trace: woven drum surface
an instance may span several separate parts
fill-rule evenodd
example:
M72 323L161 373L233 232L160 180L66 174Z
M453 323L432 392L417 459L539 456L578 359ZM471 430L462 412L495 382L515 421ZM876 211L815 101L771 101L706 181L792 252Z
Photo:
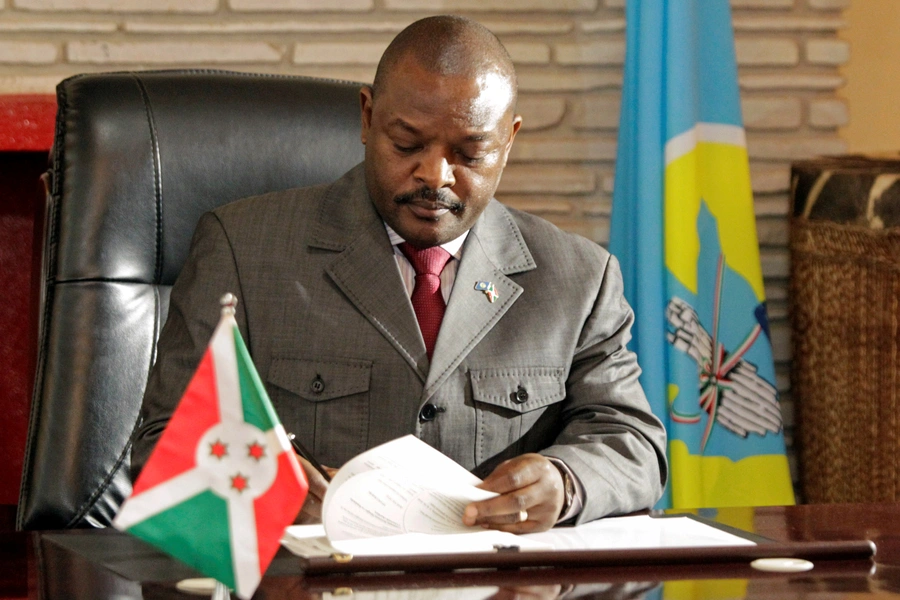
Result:
M900 340L900 160L848 157L796 163L792 169L793 215L791 230L791 311L793 334L792 390L796 412L802 495L806 502L859 502L900 500Z

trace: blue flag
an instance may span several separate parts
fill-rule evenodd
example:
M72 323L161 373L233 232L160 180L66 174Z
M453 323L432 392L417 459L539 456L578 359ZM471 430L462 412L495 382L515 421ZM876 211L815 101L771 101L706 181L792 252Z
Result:
M643 369L641 380L655 413L667 424L671 481L659 506L684 508L792 504L794 499L786 455L766 311L744 129L742 123L729 0L642 0L626 3L626 57L610 241L610 248L622 265L626 296L637 314L631 346Z

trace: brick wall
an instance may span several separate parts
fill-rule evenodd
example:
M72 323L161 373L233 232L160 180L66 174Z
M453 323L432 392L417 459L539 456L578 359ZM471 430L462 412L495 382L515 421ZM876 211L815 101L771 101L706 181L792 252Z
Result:
M216 68L315 75L369 81L382 50L397 31L416 18L439 12L457 12L477 18L501 37L518 65L521 89L520 111L525 119L497 197L506 203L541 215L563 227L605 244L608 235L624 45L624 0L0 0L0 93L51 93L56 82L67 75L89 71L203 66ZM836 129L847 122L849 111L834 91L844 83L837 68L848 59L848 45L836 37L844 23L841 13L850 0L732 0L744 111L779 386L783 395L789 445L792 439L792 407L789 390L790 343L787 316L789 165L792 160L845 151Z

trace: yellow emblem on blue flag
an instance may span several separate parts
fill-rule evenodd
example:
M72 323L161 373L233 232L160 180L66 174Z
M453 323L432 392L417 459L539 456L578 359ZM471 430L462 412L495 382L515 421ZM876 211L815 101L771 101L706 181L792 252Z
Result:
M610 245L622 265L626 296L636 311L633 345L643 370L641 380L655 413L667 424L671 479L660 505L686 508L783 504L794 503L769 334L744 131L742 124L729 0L644 0L626 4L627 47Z

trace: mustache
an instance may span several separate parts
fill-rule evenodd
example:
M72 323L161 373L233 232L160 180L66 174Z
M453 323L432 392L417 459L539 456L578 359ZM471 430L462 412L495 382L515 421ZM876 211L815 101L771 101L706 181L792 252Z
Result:
M394 198L394 202L399 205L412 203L416 200L424 200L435 203L442 208L446 208L452 211L460 211L466 206L461 202L452 198L450 192L444 189L435 189L423 187L416 190L398 195Z

